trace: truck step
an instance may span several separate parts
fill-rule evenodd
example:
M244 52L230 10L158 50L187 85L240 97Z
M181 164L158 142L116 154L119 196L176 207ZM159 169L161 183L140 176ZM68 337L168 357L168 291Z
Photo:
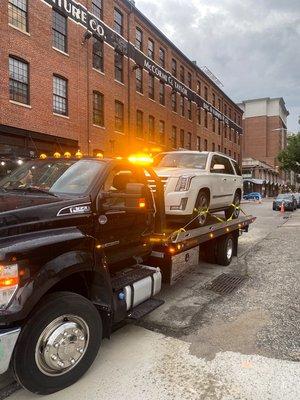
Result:
M148 314L163 304L164 304L164 301L158 299L152 298L134 308L130 313L128 317L134 320L138 320L144 316Z
M157 271L145 268L137 268L121 274L115 277L111 280L113 290L116 291L124 288L124 287L132 285L132 284L149 276L151 276Z

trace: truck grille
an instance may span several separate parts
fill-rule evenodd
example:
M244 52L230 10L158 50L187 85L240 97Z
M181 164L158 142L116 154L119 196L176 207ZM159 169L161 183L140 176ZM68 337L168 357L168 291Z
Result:
M156 191L156 185L154 180L150 179L148 179L148 184L152 192L155 193ZM164 191L165 190L168 179L168 177L160 177L160 179L164 187Z

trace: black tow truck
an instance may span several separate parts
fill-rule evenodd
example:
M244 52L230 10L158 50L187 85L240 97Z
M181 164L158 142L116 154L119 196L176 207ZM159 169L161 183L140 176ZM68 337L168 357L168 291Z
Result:
M87 371L97 355L102 339L110 337L113 327L128 318L138 319L163 304L155 296L159 293L163 282L173 284L188 266L199 264L199 252L213 253L218 264L228 265L237 252L238 238L241 231L246 230L255 219L251 216L240 217L235 220L215 223L201 228L189 229L167 229L165 225L164 193L162 183L143 158L123 159L57 159L33 160L25 163L12 173L0 181L0 374L11 368L17 381L27 390L41 394L53 393L74 383ZM150 189L148 183L149 179L157 186L154 194Z

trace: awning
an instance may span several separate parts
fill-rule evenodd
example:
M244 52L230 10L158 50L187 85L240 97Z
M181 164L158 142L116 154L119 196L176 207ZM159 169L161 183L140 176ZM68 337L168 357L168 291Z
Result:
M262 185L265 184L265 181L261 179L244 179L244 182L250 182L258 185Z

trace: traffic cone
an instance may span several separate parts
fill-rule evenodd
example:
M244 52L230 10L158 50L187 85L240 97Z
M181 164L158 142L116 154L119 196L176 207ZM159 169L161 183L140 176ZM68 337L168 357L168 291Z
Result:
M285 213L285 209L283 201L281 204L280 211L283 215Z

